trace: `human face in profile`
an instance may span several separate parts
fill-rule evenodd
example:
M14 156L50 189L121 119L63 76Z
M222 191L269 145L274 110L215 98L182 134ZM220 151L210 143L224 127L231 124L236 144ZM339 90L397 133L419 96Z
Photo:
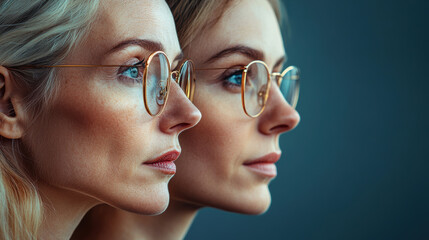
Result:
M37 178L40 189L46 193L56 191L55 197L67 201L87 201L89 205L104 202L122 209L145 214L155 214L161 212L166 208L169 198L167 184L175 172L174 161L182 151L177 138L181 132L195 125L201 117L199 112L186 97L176 83L171 83L168 100L162 113L158 116L151 116L144 106L142 68L128 67L75 67L58 69L59 88L57 96L34 122L23 139L24 145L28 147L33 162L32 170ZM121 65L133 65L146 60L155 51L164 51L172 64L172 69L177 65L181 55L181 51L178 41L171 12L164 1L135 0L123 1L103 0L89 35L73 50L71 55L64 60L64 64Z
M285 99L274 79L268 90L269 94L264 111L255 118L248 117L243 110L241 95L241 71L235 70L255 60L261 60L266 63L270 72L281 72L286 58L281 34L275 14L268 1L238 0L230 3L223 15L212 27L206 29L192 41L184 51L186 57L193 59L197 69L213 69L211 70L197 70L194 102L202 114L202 119L198 126L184 133L180 139L184 150L178 162L178 173L170 184L172 198L198 207L209 206L231 211L252 214L260 214L267 210L271 201L268 184L277 174L275 163L280 158L279 135L296 127L300 119L299 114Z

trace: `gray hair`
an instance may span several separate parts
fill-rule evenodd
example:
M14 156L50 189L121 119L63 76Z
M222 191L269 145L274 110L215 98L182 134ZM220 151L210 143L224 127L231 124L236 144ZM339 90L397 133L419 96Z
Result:
M15 67L25 65L54 65L60 63L69 55L72 50L90 31L91 22L95 19L100 0L0 0L0 66L4 66L10 70L14 83L26 91L26 96L24 100L25 108L33 118L55 97L58 84L55 68L46 68L32 69ZM5 240L18 239L37 239L37 232L42 216L42 203L34 183L22 162L22 155L19 149L20 141L7 139L0 136L0 238Z

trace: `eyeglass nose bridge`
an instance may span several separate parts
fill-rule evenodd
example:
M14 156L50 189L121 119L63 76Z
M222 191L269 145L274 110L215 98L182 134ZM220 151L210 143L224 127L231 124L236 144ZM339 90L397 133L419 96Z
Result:
M179 72L180 71L176 70L171 72L171 76L170 76L172 80L173 80L177 83L179 83Z
M278 86L280 86L282 82L284 77L281 73L277 72L273 72L275 73L272 73L270 77L274 79L276 82Z

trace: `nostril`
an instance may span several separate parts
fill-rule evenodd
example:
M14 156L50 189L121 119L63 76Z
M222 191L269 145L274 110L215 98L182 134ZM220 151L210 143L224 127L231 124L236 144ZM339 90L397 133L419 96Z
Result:
M170 130L174 130L173 131L175 130L180 132L189 128L193 126L192 125L188 123L182 123L175 125L170 128Z
M276 125L276 126L269 129L269 132L274 133L279 133L287 131L290 129L290 126L285 124L281 124L283 125Z

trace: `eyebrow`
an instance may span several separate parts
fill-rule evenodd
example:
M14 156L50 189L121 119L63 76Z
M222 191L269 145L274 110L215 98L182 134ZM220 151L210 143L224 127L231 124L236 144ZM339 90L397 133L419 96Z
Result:
M223 58L233 54L240 54L255 60L265 60L263 52L259 50L249 47L242 45L238 45L223 50L217 53L208 59L205 63L205 64L213 62L221 58ZM287 58L286 56L282 56L275 64L273 68L274 69L283 65Z
M130 39L121 42L108 51L108 54L122 49L131 45L136 45L141 47L150 51L164 51L164 46L159 42L157 42L145 39Z
M242 45L238 45L223 50L215 54L208 59L205 63L205 64L213 62L221 58L223 58L233 54L240 54L255 60L263 60L264 58L264 54L262 51L255 49Z
M172 63L176 62L177 60L179 62L183 60L184 58L184 54L182 50L175 58Z
M145 39L130 39L122 42L121 42L114 47L110 50L109 49L108 53L111 53L122 49L131 45L136 45L153 52L157 51L161 51L165 52L165 49L163 45L159 42L149 40ZM183 51L179 51L181 52L176 56L172 62L173 63L177 61L181 61L184 57L184 55Z
M286 61L287 57L286 56L282 56L275 64L273 68L274 69L279 68L277 67L282 67L282 66Z

